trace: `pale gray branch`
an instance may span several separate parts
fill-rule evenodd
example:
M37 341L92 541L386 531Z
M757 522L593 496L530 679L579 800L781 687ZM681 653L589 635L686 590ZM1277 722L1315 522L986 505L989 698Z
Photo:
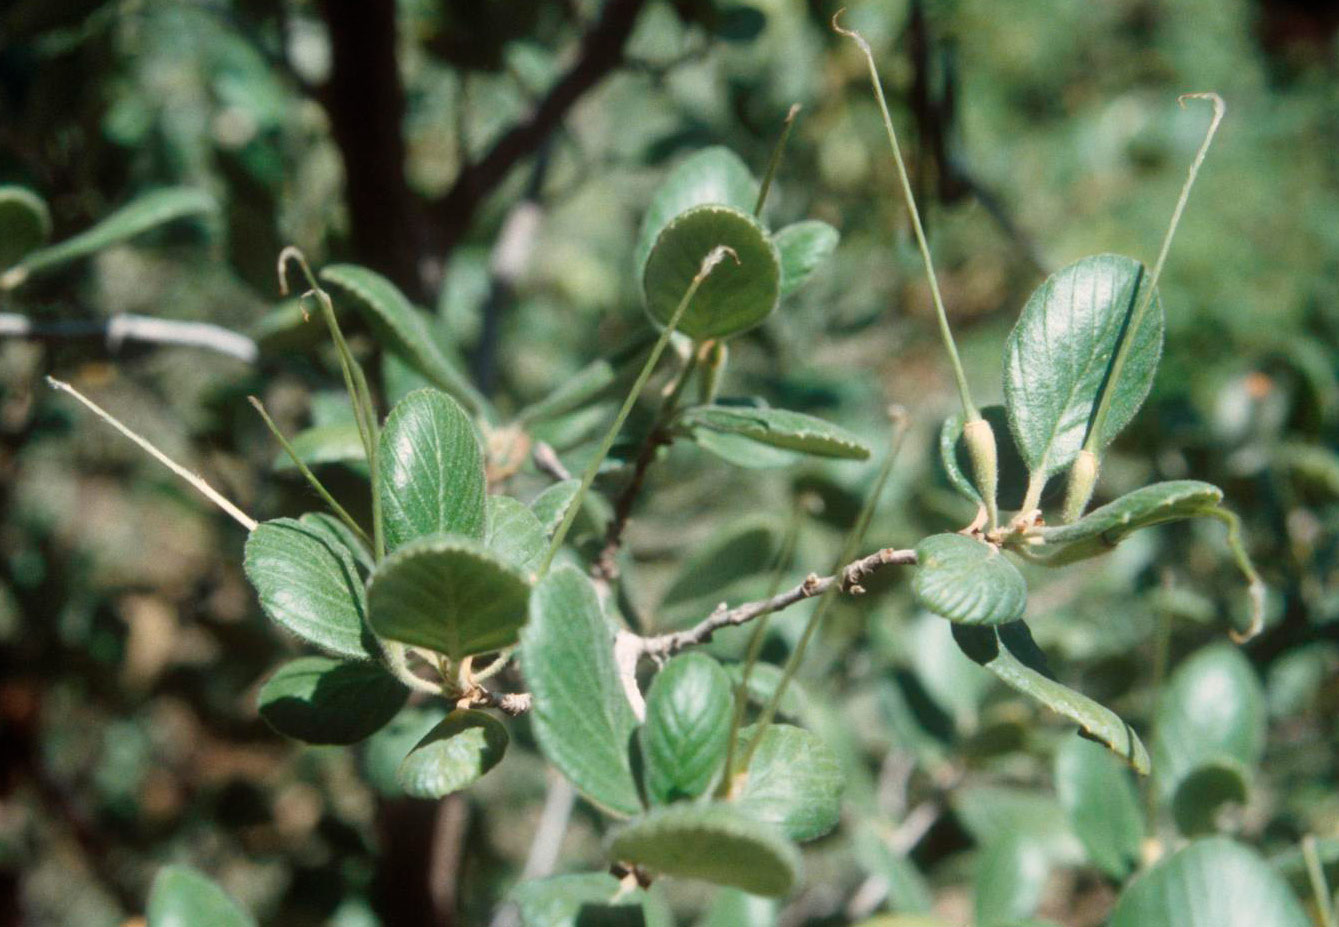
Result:
M18 313L0 313L0 336L49 341L68 340L101 340L110 352L116 352L127 341L196 348L213 351L249 364L257 362L259 352L256 342L249 337L209 323L174 320L127 314L116 315L104 320L37 321Z

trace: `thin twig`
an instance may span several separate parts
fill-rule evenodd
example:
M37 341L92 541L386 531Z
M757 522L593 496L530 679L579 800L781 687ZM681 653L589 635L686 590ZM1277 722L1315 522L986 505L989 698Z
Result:
M51 387L69 394L185 481L228 514L250 532L257 527L258 522L243 512L233 503L212 487L201 477L170 458L147 440L132 430L69 384L48 376L47 381Z
M260 353L256 342L249 337L209 323L175 320L128 314L116 315L104 320L74 320L41 322L18 313L0 313L0 336L42 341L87 340L102 341L110 353L117 353L126 342L135 342L205 349L250 364L255 364Z

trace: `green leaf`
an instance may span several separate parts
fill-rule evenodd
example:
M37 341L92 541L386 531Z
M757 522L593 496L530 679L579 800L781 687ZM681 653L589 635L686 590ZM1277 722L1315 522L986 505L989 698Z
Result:
M793 466L804 461L804 456L798 452L785 450L756 442L752 439L735 434L699 429L692 434L692 439L696 445L732 465L747 469L774 469Z
M366 600L363 583L351 556L342 546L334 544L321 529L286 518L261 523L251 533L246 543L244 567L247 577L256 590L264 613L281 627L309 643L332 654L357 659L376 659L381 652L365 624Z
M737 518L708 538L686 557L662 598L661 608L672 621L694 617L702 610L709 610L723 600L758 598L766 594L770 580L766 571L775 564L782 545L783 526L772 515L760 514Z
M551 536L561 522L578 491L582 482L578 479L568 479L552 485L539 494L531 503L531 509L540 523L546 536Z
M1168 680L1155 709L1153 747L1157 782L1164 797L1180 796L1183 804L1176 818L1196 832L1222 802L1246 793L1250 775L1264 752L1267 723L1267 707L1262 686L1248 659L1236 648L1225 643L1206 647L1182 662ZM1217 769L1182 794L1181 782L1207 764ZM1234 774L1243 781L1231 783Z
M647 922L643 906L646 894L637 888L628 889L607 872L563 875L520 882L510 893L509 900L517 906L523 927L641 927Z
M1146 282L1143 264L1123 256L1106 254L1085 258L1051 275L1031 296L1006 343L1004 385L1011 428L1020 451L1032 471L1049 476L1070 465L1084 443L1089 422L1104 389L1114 390L1098 448L1104 448L1131 420L1149 393L1160 357L1164 323L1160 301L1155 297L1136 332L1125 332L1137 302L1137 287ZM1118 383L1105 383L1118 347L1124 337L1133 339Z
M64 265L130 239L150 230L182 218L216 213L218 207L214 199L203 191L187 188L167 188L144 194L85 231L58 243L29 253L10 270L8 275L21 275L20 279Z
M1084 846L1090 862L1117 881L1123 881L1139 862L1144 826L1137 794L1126 770L1106 749L1081 737L1071 737L1064 742L1056 754L1054 776L1056 792L1076 835Z
M344 422L310 427L299 432L289 440L298 457L309 467L333 464L361 464L366 462L365 452L356 423ZM273 467L278 472L297 472L297 468L287 452L281 450L276 456Z
M424 705L406 707L384 727L366 741L360 749L363 778L381 795L392 798L403 796L403 789L398 778L399 767L410 750L444 719L447 713L439 700Z
M532 725L543 754L590 800L614 814L633 815L642 808L631 768L628 748L636 723L613 660L613 637L591 582L575 567L558 567L541 579L530 593L529 621L521 633L521 666L533 695Z
M485 479L483 458L474 429L461 406L446 393L425 389L410 394L392 409L380 436L378 455L379 482L386 543L390 550L416 538L436 534L453 534L482 541L485 534Z
M1073 833L1063 810L1051 794L1001 786L984 785L960 787L952 796L953 810L963 826L980 846L996 844L1014 836L1042 849L1048 861L1056 866L1070 866L1080 863L1083 857L1082 847Z
M1000 927L1032 915L1039 907L1051 867L1042 846L1020 835L1011 834L987 843L978 855L973 883L975 894L976 927Z
M320 279L352 296L354 304L372 327L383 347L400 357L432 383L449 394L472 412L479 412L485 404L479 393L457 369L441 350L424 314L414 306L390 280L367 268L348 264L326 266L320 273Z
M699 206L676 217L660 234L645 266L642 285L649 317L662 326L669 322L709 253L722 244L734 250L703 281L680 321L677 330L697 341L730 337L757 326L774 310L779 299L780 261L776 248L761 225L747 213L722 206Z
M789 225L778 231L773 238L781 259L781 296L785 297L797 291L822 264L831 256L840 240L840 236L836 229L826 223L816 220L808 220Z
M169 865L161 868L152 883L146 913L147 927L254 927L256 921L238 905L221 887L192 868L178 865Z
M895 852L884 837L869 823L863 822L856 827L852 845L856 860L865 871L884 880L888 887L888 906L895 911L914 913L928 913L933 905L933 895L925 878L908 857Z
M763 32L767 23L766 13L756 7L743 5L733 5L720 11L714 26L715 35L727 42L742 43L753 41Z
M51 230L51 221L48 208L44 200L33 191L20 186L4 185L0 187L0 271L17 262L26 254L39 247L48 240Z
M645 769L644 780L648 799L655 805L698 797L713 783L723 764L728 742L733 706L729 679L716 661L702 653L691 653L672 658L655 677L646 697L646 721L640 732L640 743Z
M426 735L408 754L399 767L397 778L406 795L417 798L438 799L467 787L484 775L502 759L509 741L506 727L498 720L485 712L474 710L457 710L452 712Z
M781 668L772 664L759 662L754 665L748 676L746 698L759 707L767 705L771 700L784 674ZM803 713L806 696L802 686L796 681L792 680L783 694L777 709L778 717L798 718ZM724 667L736 691L743 680L744 663L735 663Z
M1021 621L993 628L953 625L955 640L969 657L992 672L1007 685L1078 724L1087 736L1103 744L1123 758L1139 773L1148 773L1150 766L1147 750L1133 729L1107 708L1055 681L1046 666L1044 656L1033 640L1025 623Z
M1180 778L1176 785L1171 801L1173 817L1181 833L1189 837L1210 835L1218 830L1220 813L1226 805L1243 805L1248 801L1251 772L1239 762L1228 757L1219 757L1202 763Z
M765 896L781 896L791 892L800 871L799 849L771 826L755 820L725 804L678 804L654 810L620 827L609 836L607 846L610 858L644 867L656 873L683 878L695 878Z
M341 549L349 555L364 575L369 574L374 567L372 555L365 545L342 521L333 515L325 512L311 512L301 516L298 520L301 524L320 535L337 551Z
M636 247L634 266L642 273L659 235L672 220L694 207L709 204L725 205L744 213L751 213L756 203L759 188L748 168L738 156L728 149L717 146L701 150L680 163L657 190L644 217Z
M860 439L846 430L818 418L782 409L710 405L688 409L679 416L679 425L691 432L702 430L738 435L768 446L824 457L864 460L870 456L870 448Z
M1041 529L1045 545L1036 549L1048 565L1063 565L1107 552L1130 534L1142 528L1177 520L1212 514L1218 510L1223 497L1222 491L1211 484L1192 480L1181 480L1154 484L1140 488L1094 510L1073 524Z
M1027 588L1022 575L998 548L977 539L958 534L939 534L924 539L916 549L918 565L912 580L912 594L925 608L958 624L973 625L998 625L1014 621L1022 616L1026 604Z
M1166 858L1131 883L1122 894L1112 914L1108 927L1185 927L1189 925L1212 925L1216 927L1309 927L1312 923L1282 880L1267 863L1250 850L1227 839L1219 837L1196 841Z
M1025 496L1028 480L1028 469L1013 440L1007 425L1007 413L1003 406L992 405L980 408L980 415L990 424L997 443L998 475L997 500L1000 509L1020 509ZM959 412L945 418L939 436L940 459L951 484L958 492L977 505L983 503L971 477L972 467L968 449L961 439L965 421L963 414Z
M574 374L546 397L523 409L516 418L520 423L533 424L553 419L592 405L614 396L626 393L649 356L656 340L655 334L644 334L609 356L598 358Z
M533 579L547 551L547 534L542 523L529 507L511 497L491 494L487 499L487 532L485 544L505 562L520 570L523 575Z
M362 741L390 722L408 699L408 689L378 665L370 662L344 662L314 655L283 664L263 685L257 697L260 716L279 734L311 744L349 745Z
M841 799L845 784L845 776L838 758L821 738L804 729L784 724L772 724L766 729L750 762L742 789L732 798L732 804L750 817L777 826L791 841L804 842L818 838L831 831L840 820ZM757 735L756 726L740 731L741 748Z
M524 575L473 540L449 535L423 537L393 552L376 568L367 587L371 627L382 637L443 653L456 662L468 656L504 649L517 641L517 633L525 620L530 587Z

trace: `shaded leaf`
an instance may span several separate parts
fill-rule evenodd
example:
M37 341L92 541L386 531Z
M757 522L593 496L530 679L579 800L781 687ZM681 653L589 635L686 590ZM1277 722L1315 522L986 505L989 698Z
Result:
M621 684L612 654L613 637L591 582L574 567L558 567L541 579L530 593L529 620L521 634L521 665L534 699L532 726L545 756L591 801L611 812L630 816L642 808L632 773L628 750L636 721Z
M408 753L446 716L447 712L440 701L423 705L406 707L384 727L368 739L360 749L363 777L377 792L386 797L398 797L404 794L398 778L399 767Z
M786 450L760 443L750 438L736 434L700 429L693 433L692 439L697 446L713 454L728 463L746 469L775 469L792 466L804 462L805 456L799 452Z
M1002 837L986 844L978 854L973 882L975 897L976 927L1001 927L1032 915L1039 907L1051 866L1041 845L1015 834Z
M487 525L486 546L506 562L520 570L523 575L532 578L542 562L548 547L547 534L540 521L530 508L512 497L491 494L487 499Z
M576 495L581 483L580 479L568 479L552 485L539 494L531 503L531 509L540 523L546 536L551 536L560 524Z
M609 873L587 873L555 876L521 882L510 891L509 899L519 910L521 923L526 927L640 927L646 923L643 906L645 893L637 889L628 889Z
M817 456L862 460L869 458L870 448L861 439L844 429L815 417L780 409L712 405L688 409L678 417L680 425L691 432L704 430L741 436L769 446Z
M733 704L729 679L716 661L702 653L690 653L674 657L656 675L646 696L646 720L640 731L646 793L652 804L664 804L701 795L714 781L724 761L729 736Z
M1124 880L1139 862L1144 826L1137 794L1125 768L1104 747L1079 737L1071 737L1064 742L1056 753L1054 777L1057 796L1068 817L1074 832L1084 846L1089 860L1106 874L1119 881Z
M858 863L871 875L882 878L888 886L888 905L894 911L914 913L928 913L933 905L933 896L926 879L907 856L897 854L871 824L863 824L857 827L853 839L853 850Z
M954 811L966 830L979 845L984 846L997 843L1011 837L1017 837L1042 848L1048 860L1055 865L1072 865L1083 861L1082 847L1073 833L1063 810L1052 794L1004 786L982 785L957 789L952 798Z
M178 865L169 865L161 868L155 877L150 890L146 914L147 927L254 927L256 921L247 913L218 885L192 868Z
M485 477L482 453L473 427L461 406L446 393L425 389L410 394L393 408L380 435L378 454L379 482L387 547L391 550L415 538L436 534L453 534L482 541L485 533Z
M977 625L997 625L1014 621L1022 616L1026 603L1027 587L1022 575L997 547L965 535L946 533L925 538L916 549L918 565L912 580L912 594L925 608L958 624Z
M1271 867L1250 850L1228 839L1217 837L1196 841L1167 857L1129 884L1119 899L1109 922L1110 927L1184 927L1189 924L1222 927L1310 927L1311 923L1294 896Z
M1239 762L1228 757L1219 757L1200 764L1178 780L1171 801L1173 817L1180 832L1189 837L1210 835L1217 831L1220 813L1227 805L1244 805L1249 797L1250 771Z
M409 694L407 688L377 664L369 662L344 662L322 657L305 657L283 664L263 685L257 697L260 716L279 734L311 744L349 745L364 740L391 721L405 704Z
M310 644L335 655L360 659L377 658L381 651L365 625L366 594L352 557L342 546L334 544L322 530L287 518L260 523L247 539L244 564L247 577L256 590L264 612L271 620Z
M759 662L755 664L749 674L746 695L750 702L760 707L769 704L783 675L783 669L772 664ZM804 710L805 694L802 686L797 680L792 680L783 694L781 701L776 708L779 717L798 718ZM725 669L736 691L743 680L743 663L735 663L726 666Z
M356 424L352 422L344 422L309 427L288 439L298 457L309 467L332 464L365 463L366 455ZM286 451L281 450L275 457L273 468L277 471L297 472L297 468Z
M767 19L765 13L756 7L743 5L733 5L721 11L714 30L717 36L725 41L742 43L754 41L766 27Z
M20 273L25 277L59 267L135 237L150 230L185 217L213 214L218 208L214 199L203 191L189 188L166 188L143 194L83 232L50 246L29 253L11 269L10 274Z
M425 315L413 305L391 281L370 269L350 264L336 264L325 267L320 273L321 280L353 296L354 304L372 327L381 345L404 360L433 384L449 394L472 412L479 412L485 404L481 396L442 351Z
M756 203L759 187L748 168L739 157L727 148L714 146L695 153L679 164L656 191L643 219L635 251L635 268L642 273L658 237L670 222L693 207L709 204L728 206L745 213L751 213Z
M1055 681L1046 666L1044 656L1033 640L1025 623L1020 621L998 627L988 628L954 625L954 637L967 656L988 669L1009 686L1078 724L1087 736L1105 745L1128 762L1139 773L1148 773L1150 766L1147 750L1133 729L1110 710L1081 694Z
M301 516L298 520L301 524L315 532L327 541L337 551L341 549L348 554L360 568L363 575L370 574L374 566L372 555L364 543L339 519L333 515L325 512L311 512Z
M655 334L644 334L606 357L599 357L571 376L546 397L524 408L516 417L519 422L530 424L546 421L625 393L635 379L650 354L656 339Z
M414 798L439 799L468 786L479 779L501 760L509 742L509 736L503 723L485 712L474 710L455 710L424 736L405 757L398 770L397 778L405 793Z
M368 586L368 601L371 626L381 637L441 652L457 662L467 656L503 649L517 642L517 632L525 620L530 587L525 577L475 541L450 535L421 537L391 554L374 571Z
M718 246L729 246L735 253L716 266L698 288L677 329L697 341L730 337L757 326L775 309L779 298L780 263L776 248L761 225L747 213L721 206L699 206L674 218L660 234L647 261L642 281L646 308L652 319L661 326L668 323L699 271L705 258Z
M786 724L772 724L767 727L748 766L742 787L732 798L732 804L751 817L775 825L790 839L799 842L813 840L831 831L839 823L845 776L838 758L821 738L807 730ZM741 730L739 738L741 749L757 735L756 726Z
M24 187L9 185L0 185L0 270L4 270L47 241L51 231L51 221L48 208L44 200L34 192Z
M798 290L821 265L831 256L840 240L840 236L836 229L824 222L816 220L806 220L789 225L779 230L773 238L781 259L781 296L787 296Z
M725 804L680 804L654 810L616 829L606 841L610 858L642 866L662 875L699 879L764 896L783 896L795 885L800 869L800 851L771 826L755 820Z
M1107 552L1130 534L1142 528L1177 520L1210 514L1218 509L1223 497L1222 491L1211 484L1192 480L1181 480L1154 484L1140 488L1094 510L1073 524L1043 528L1041 534L1046 544L1036 550L1051 565L1063 565Z
M1136 332L1125 331L1137 303L1138 289L1147 282L1143 264L1123 256L1106 254L1084 258L1051 275L1030 297L1006 342L1004 387L1011 428L1022 455L1032 470L1049 476L1071 464L1084 442L1089 422L1103 390L1111 389L1112 397L1098 448L1103 448L1132 420L1151 388L1162 348L1163 316L1160 300L1155 297ZM1120 342L1132 338L1119 383L1105 383Z

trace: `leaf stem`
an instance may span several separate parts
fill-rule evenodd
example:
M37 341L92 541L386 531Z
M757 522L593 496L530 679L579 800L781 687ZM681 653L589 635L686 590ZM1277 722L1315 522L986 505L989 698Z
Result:
M537 573L538 577L546 575L572 524L601 466L681 319L701 285L720 262L728 255L738 263L738 256L733 249L723 245L715 247L703 260L699 270L691 282L653 348L600 446L583 473L581 483L552 538L544 559Z
M99 417L133 442L152 457L188 483L250 532L257 527L258 522L243 512L233 503L212 487L201 477L170 458L145 438L135 432L66 382L47 376L47 383L54 389L68 393Z
M840 27L838 20L843 10L838 10L831 23L835 31L853 40L866 58L872 84L896 166L900 183L912 222L915 237L924 263L935 308L941 336L952 367L967 422L981 419L979 411L972 398L965 374L951 330L921 218L891 118L871 48L860 33Z
M754 217L760 218L776 172L778 168L797 115L801 109L800 103L794 103L790 108L784 120L782 131L772 151L767 170L761 185L754 211Z
M900 407L893 407L888 411L893 424L888 452L862 509L843 546L842 552L836 562L834 581L824 590L808 620L800 639L786 662L781 678L755 726L757 730L741 760L741 768L746 769L764 734L774 717L787 688L797 672L807 647L835 596L847 583L843 565L848 563L861 543L878 504L907 430L908 418L906 411Z
M1213 108L1213 115L1203 140L1190 166L1161 245L1158 257L1143 297L1126 327L1128 333L1119 346L1106 379L1107 386L1092 417L1083 448L1095 454L1099 453L1103 427L1116 387L1143 318L1156 295L1156 289L1168 255L1171 244L1180 222L1198 173L1226 111L1226 104L1216 92L1182 94L1177 101L1183 108L1188 99L1201 99L1211 101Z
M338 503L300 457L295 449L275 423L259 398L255 396L249 396L248 400L258 413L272 434L306 480L337 516L365 543L370 544L371 540L343 506Z

